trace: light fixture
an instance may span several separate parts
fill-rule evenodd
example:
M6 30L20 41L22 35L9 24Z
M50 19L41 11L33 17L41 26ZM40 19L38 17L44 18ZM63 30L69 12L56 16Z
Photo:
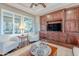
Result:
M53 16L49 15L47 15L47 19L52 20Z
M30 6L30 8L32 8L36 7L40 5L44 7L45 9L46 5L43 3L32 3Z
M25 28L25 22L24 24L23 20L21 20L21 25L20 23L19 28L21 31L22 35L23 35Z

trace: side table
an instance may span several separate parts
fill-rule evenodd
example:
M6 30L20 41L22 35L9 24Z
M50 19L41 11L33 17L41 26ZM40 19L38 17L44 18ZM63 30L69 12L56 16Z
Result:
M20 39L19 48L25 47L24 46L29 44L29 42L27 36L22 35L17 37Z

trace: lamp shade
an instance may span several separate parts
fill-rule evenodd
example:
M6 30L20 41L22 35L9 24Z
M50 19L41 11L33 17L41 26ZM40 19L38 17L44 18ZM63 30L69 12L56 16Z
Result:
M24 30L25 28L25 23L22 23L22 21L19 27L20 30Z

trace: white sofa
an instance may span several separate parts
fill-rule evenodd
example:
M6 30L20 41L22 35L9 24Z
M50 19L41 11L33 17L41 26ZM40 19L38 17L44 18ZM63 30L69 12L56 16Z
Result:
M8 35L0 35L0 54L3 55L16 48L18 47L16 46L18 46L20 41L19 40L17 37L15 37Z
M77 47L73 47L73 55L75 56L79 56L79 48Z
M29 33L28 34L28 38L29 42L34 42L39 40L39 32L31 32Z

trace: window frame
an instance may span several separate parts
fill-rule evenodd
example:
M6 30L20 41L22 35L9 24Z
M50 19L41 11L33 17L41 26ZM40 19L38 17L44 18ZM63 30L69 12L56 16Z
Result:
M3 15L4 17L3 13L5 12L13 14L12 15L13 27L13 29L12 34L16 34L15 31L15 24L14 26L15 22L15 15L20 16L22 18L20 19L24 21L24 18L27 17L27 18L32 20L32 31L34 31L33 26L34 28L33 24L34 26L34 21L33 23L34 17L30 15L23 15L18 13L12 12L12 11L1 8L1 21L0 19L1 23L1 26L0 24L1 28L1 33L0 34L4 34L3 30L3 26L4 22L3 21ZM22 34L21 32L20 34ZM18 34L17 33L17 35L18 35Z

